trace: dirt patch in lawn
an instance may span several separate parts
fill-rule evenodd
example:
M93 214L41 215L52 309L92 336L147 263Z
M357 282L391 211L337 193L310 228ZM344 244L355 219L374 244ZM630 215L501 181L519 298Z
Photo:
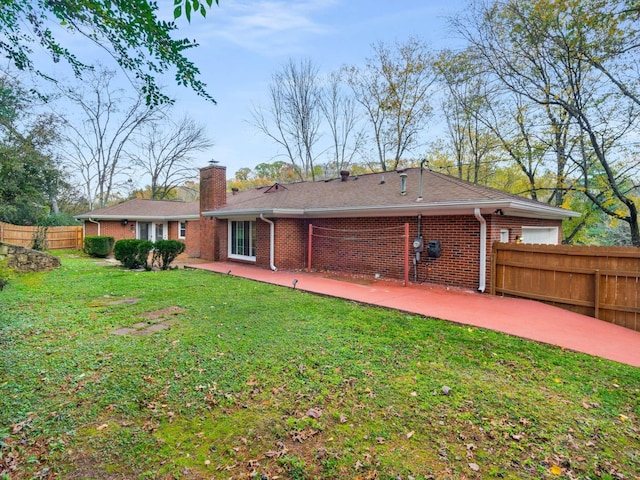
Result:
M178 321L177 315L184 311L183 307L173 306L161 309L143 313L138 315L138 318L142 318L143 320L134 324L129 327L123 327L110 332L115 335L123 335L140 336L149 335L162 330L168 329Z

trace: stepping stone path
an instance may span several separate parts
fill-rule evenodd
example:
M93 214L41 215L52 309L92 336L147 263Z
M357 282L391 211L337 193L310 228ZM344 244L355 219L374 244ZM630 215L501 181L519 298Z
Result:
M178 322L178 318L171 318L171 316L176 316L183 312L183 308L176 306L172 306L158 310L144 313L139 315L143 320L129 327L120 328L110 332L111 334L118 335L142 336L152 334L159 331L167 329Z

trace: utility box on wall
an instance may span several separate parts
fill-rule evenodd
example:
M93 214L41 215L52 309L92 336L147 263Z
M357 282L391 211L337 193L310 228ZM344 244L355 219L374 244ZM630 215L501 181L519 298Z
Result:
M439 258L441 255L441 245L439 240L430 240L427 244L427 256L430 258Z

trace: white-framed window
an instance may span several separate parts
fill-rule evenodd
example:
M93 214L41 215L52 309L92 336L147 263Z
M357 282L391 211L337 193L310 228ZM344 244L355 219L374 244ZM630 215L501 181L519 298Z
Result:
M178 238L181 239L185 239L186 237L186 233L187 225L186 221L181 221L179 222L178 223Z
M558 244L558 238L559 232L558 227L538 227L522 226L522 243L531 244L549 244L554 245Z
M228 256L231 258L254 261L256 260L256 221L237 221L229 220L228 237Z
M143 240L153 240L153 231L151 222L137 222L138 230L137 234L137 238Z
M166 240L168 228L167 227L167 223L143 222L138 221L137 224L137 238L144 240L149 240L154 242L160 240Z
M509 241L509 229L500 229L500 242L503 243L508 243Z

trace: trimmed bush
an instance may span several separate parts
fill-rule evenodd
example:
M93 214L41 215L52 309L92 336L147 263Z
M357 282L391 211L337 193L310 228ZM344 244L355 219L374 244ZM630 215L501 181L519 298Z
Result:
M154 243L153 264L158 266L159 270L167 270L169 266L175 259L175 258L185 250L185 243L175 240L160 240Z
M149 252L153 250L154 243L148 240L126 239L116 241L114 248L114 256L116 260L120 261L125 268L131 269L135 269L143 267L148 271L151 267L148 263Z
M83 249L85 253L92 257L105 258L111 253L114 247L114 237L110 236L88 236L84 238Z

